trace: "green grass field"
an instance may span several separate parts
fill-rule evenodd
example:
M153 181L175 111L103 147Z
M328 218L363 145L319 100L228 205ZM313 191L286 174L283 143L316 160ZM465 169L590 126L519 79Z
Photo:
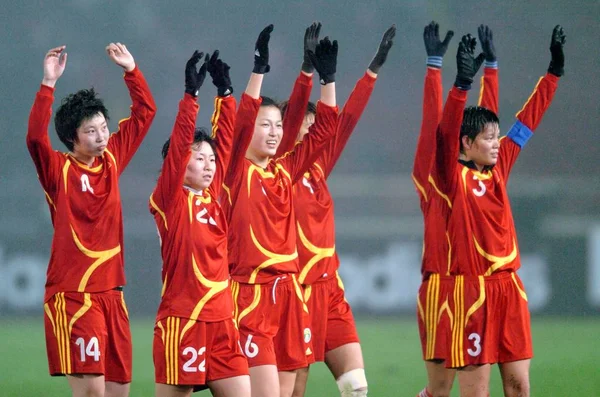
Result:
M600 318L533 318L533 332L535 355L531 370L532 396L600 396ZM378 397L395 396L413 396L424 387L426 377L420 354L416 325L412 318L361 319L358 323L365 359L370 396ZM0 396L13 397L43 396L48 397L70 395L66 379L48 377L43 331L42 316L36 319L0 319ZM131 387L131 396L154 396L152 354L152 319L131 321L134 344L134 380ZM311 368L307 396L335 396L339 394L332 378L324 364L320 363ZM491 396L503 395L498 372L494 367L491 388ZM455 386L454 395L459 396ZM208 395L207 391L197 395Z

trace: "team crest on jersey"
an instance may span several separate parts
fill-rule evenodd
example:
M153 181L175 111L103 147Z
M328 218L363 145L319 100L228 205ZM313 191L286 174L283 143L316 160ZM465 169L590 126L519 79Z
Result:
M305 343L309 343L311 340L312 336L310 328L305 328L303 333L304 337L304 341Z

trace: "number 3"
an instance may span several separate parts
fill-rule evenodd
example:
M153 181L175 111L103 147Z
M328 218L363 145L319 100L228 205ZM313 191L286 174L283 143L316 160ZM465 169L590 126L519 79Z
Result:
M471 333L468 337L468 339L473 341L473 346L476 350L472 350L471 348L467 349L468 354L473 357L474 357L478 356L481 352L481 346L480 341L481 343L481 338L479 334L475 333Z

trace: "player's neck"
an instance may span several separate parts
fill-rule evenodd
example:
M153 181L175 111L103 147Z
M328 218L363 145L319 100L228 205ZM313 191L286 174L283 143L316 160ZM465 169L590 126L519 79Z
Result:
M249 151L247 151L245 157L253 163L258 166L262 168L266 168L269 162L270 158L271 157L265 156L259 156Z
M461 160L467 162L472 162L475 166L477 169L477 170L481 172L485 167L486 166L478 163L469 156L463 153L460 153L459 158Z
M91 167L93 164L95 160L95 156L90 156L82 154L83 153L75 152L71 151L70 153L69 151L70 156L77 160L79 162L89 167Z

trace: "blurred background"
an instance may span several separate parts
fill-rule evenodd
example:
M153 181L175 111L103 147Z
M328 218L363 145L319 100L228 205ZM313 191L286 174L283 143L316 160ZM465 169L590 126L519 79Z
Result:
M64 395L67 382L51 380L46 374L42 316L43 289L52 233L48 210L25 144L28 113L42 78L42 59L49 48L66 43L69 56L66 71L57 85L55 107L66 94L93 85L105 100L111 116L110 128L115 131L118 120L128 116L130 102L120 69L109 60L103 49L110 41L125 43L149 82L158 106L158 113L149 134L121 180L125 229L126 293L140 365L131 395L151 395L153 379L151 357L152 320L159 302L161 261L157 234L147 203L161 165L160 149L170 133L184 86L184 64L195 49L207 52L219 49L223 60L229 63L236 97L242 93L252 68L254 43L260 30L269 23L275 24L270 46L271 72L266 76L263 94L286 100L301 66L304 30L314 19L323 22L322 34L340 41L336 85L340 107L366 69L385 30L393 23L399 28L390 54L380 73L372 98L329 182L336 206L338 249L347 296L358 317L373 395L415 395L425 384L414 315L422 245L422 217L410 175L420 123L425 56L422 29L432 19L440 23L442 36L448 28L456 31L443 66L444 88L449 89L455 77L455 52L461 34L475 33L479 24L486 23L493 29L500 70L500 131L507 131L537 82L548 68L550 35L555 24L562 24L567 35L565 76L561 80L550 109L513 170L509 186L523 264L520 274L526 286L533 318L535 353L548 356L548 368L541 357L532 363L532 383L536 388L535 373L544 374L537 387L548 395L564 395L551 385L567 385L565 390L593 391L600 387L597 377L600 325L600 163L598 156L600 70L600 0L557 1L415 1L379 0L375 2L343 1L328 2L284 0L255 2L130 0L126 1L73 0L57 1L5 2L0 18L3 93L0 97L1 134L0 165L0 383L15 386L2 395L49 395L51 386ZM215 90L208 78L200 92L199 126L209 124ZM314 386L310 395L335 395L335 385L324 369L312 376L317 380L321 375L333 394ZM390 364L377 371L388 352L376 342L387 335L394 341ZM49 132L55 149L64 150L52 126ZM22 354L33 355L27 365L18 366ZM469 102L475 105L479 86L474 85ZM312 99L318 99L318 85L316 81ZM570 368L577 380L563 371Z

